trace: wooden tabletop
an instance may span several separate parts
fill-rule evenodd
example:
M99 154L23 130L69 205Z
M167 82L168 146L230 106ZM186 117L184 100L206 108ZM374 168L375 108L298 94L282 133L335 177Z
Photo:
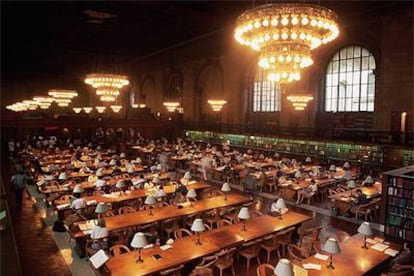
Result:
M127 193L123 193L123 195L116 196L110 197L109 193L107 196L100 195L83 197L87 202L92 201L109 203L113 203L142 198L146 197L150 191L151 193L150 189L146 190L147 189L142 189L138 190L134 190ZM197 190L211 187L209 184L201 182L197 182L192 184L187 185L187 189L193 189ZM164 190L168 195L174 193L177 185L165 185ZM53 205L57 206L63 204L67 204L70 202L67 200L56 200ZM60 209L61 210L69 209L71 207Z
M367 195L367 199L371 199L381 195L382 184L378 182L377 182L371 187L360 187L352 189L352 195L356 195L356 191L357 189L361 189L363 194ZM328 197L331 199L333 199L337 201L342 201L351 203L352 202L351 191L344 191Z
M324 261L316 258L313 256L309 257L300 263L306 263L321 264L321 270L308 270L308 275L363 275L392 257L384 253L371 248L367 249L360 248L363 244L363 235L357 234L343 242L339 243L339 245L341 252L333 255L333 264L335 268L334 270L327 268L328 261ZM401 250L401 245L391 243L390 247L397 250ZM368 248L372 245L368 243Z
M193 206L186 204L181 209L174 205L166 206L161 208L153 209L153 215L149 215L149 211L142 211L109 217L105 218L106 226L109 231L140 225L143 225L164 220L171 218L185 216L197 213L201 213L212 209L235 205L243 204L251 201L250 197L234 193L229 193L226 200L224 196L219 196L211 198L202 199L195 202ZM72 232L71 235L77 238L85 236L85 232L80 231L76 232Z
M106 264L112 275L120 275L124 276L133 275L147 275L155 273L219 251L222 249L237 245L243 242L247 242L287 228L300 224L312 218L293 212L284 213L282 220L265 215L257 218L251 219L246 222L247 231L242 231L242 224L240 223L219 228L206 232L200 234L201 245L195 245L196 237L195 235L176 240L172 245L172 249L164 251L157 247L142 250L142 257L145 262L140 264L135 262L138 257L138 252L134 251L126 254L111 258ZM157 253L163 258L157 261L152 256Z

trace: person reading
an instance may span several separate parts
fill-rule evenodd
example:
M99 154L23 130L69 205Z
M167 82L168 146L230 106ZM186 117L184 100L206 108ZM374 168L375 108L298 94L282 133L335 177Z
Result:
M315 195L318 190L318 187L315 181L315 180L312 179L310 185L306 188L302 190L298 191L298 196L296 204L298 205L302 203L305 198L307 199L311 198Z

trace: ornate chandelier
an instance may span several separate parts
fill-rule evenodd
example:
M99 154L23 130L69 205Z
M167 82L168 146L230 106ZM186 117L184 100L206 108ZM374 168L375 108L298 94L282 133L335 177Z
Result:
M333 11L321 6L306 4L269 4L260 6L245 12L239 16L234 34L235 38L241 45L245 45L254 50L259 52L259 60L258 65L262 68L268 71L268 79L282 83L286 83L299 80L300 78L300 69L307 67L313 64L311 53L312 50L335 39L339 34L338 26L336 22L338 16Z
M287 99L292 102L292 106L293 106L295 110L303 110L307 107L307 103L312 100L313 100L313 96L305 94L294 94L296 95L291 95L287 96Z
M90 85L94 88L96 88L96 95L100 96L100 100L106 102L111 102L115 101L117 96L120 94L120 90L125 86L129 85L129 81L127 77L123 75L109 74L88 74L85 79L85 83Z
M221 111L221 110L223 106L223 105L227 103L227 101L223 100L208 100L208 102L211 106L213 110L213 111L217 112Z
M167 109L168 112L173 112L179 107L180 103L176 102L164 102L163 104Z
M78 94L75 90L59 89L51 89L53 90L49 90L48 95L54 98L58 98L71 99L78 96Z

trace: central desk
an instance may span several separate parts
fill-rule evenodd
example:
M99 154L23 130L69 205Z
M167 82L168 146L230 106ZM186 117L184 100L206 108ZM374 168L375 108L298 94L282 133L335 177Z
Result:
M311 219L310 217L291 211L283 215L283 220L266 215L248 220L246 224L247 231L242 231L242 224L240 223L219 228L202 233L200 237L202 245L195 245L196 235L186 237L177 240L172 244L173 248L165 251L163 251L158 247L142 250L143 263L135 263L139 253L135 251L112 258L105 264L112 275L126 276L133 275L150 275L175 266L218 252L223 249L230 247L239 245L294 226L298 226L304 222ZM151 257L155 254L158 254L163 258L157 261Z

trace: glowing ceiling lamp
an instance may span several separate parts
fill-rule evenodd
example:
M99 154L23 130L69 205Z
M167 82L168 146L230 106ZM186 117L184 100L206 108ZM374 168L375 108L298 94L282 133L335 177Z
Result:
M73 111L77 114L79 114L82 110L82 108L80 107L73 107Z
M223 105L227 103L227 101L223 100L208 100L208 102L211 106L213 110L213 111L217 112L221 111L221 110L223 106Z
M58 106L63 107L68 107L71 102L71 100L66 98L56 98L55 101L56 102Z
M177 108L178 108L180 104L177 102L164 102L163 104L166 108L168 112L175 112Z
M91 107L83 107L82 110L83 108L84 112L88 114L92 112L91 111L94 109Z
M106 107L104 106L96 106L95 108L98 112L99 113L103 113L106 109Z
M295 110L303 110L306 108L309 101L313 100L313 96L306 94L293 94L295 95L291 95L287 96L287 99L292 102L292 106L293 106Z
M268 71L268 79L282 83L300 80L300 70L313 64L311 53L312 50L335 39L339 34L336 13L326 8L317 5L303 4L267 4L252 9L245 12L239 16L234 34L235 38L241 45L245 45L254 50L259 52L259 60L258 65L262 68Z
M125 86L129 85L129 81L127 77L123 75L109 74L88 74L85 79L85 83L90 85L94 88L96 88L96 95L100 96L100 100L106 102L113 102L120 93L120 90Z
M57 98L71 99L77 96L78 96L78 94L75 90L59 89L51 89L53 90L49 90L48 95L52 97Z
M122 108L122 106L120 105L111 105L110 107L114 113L118 113Z

